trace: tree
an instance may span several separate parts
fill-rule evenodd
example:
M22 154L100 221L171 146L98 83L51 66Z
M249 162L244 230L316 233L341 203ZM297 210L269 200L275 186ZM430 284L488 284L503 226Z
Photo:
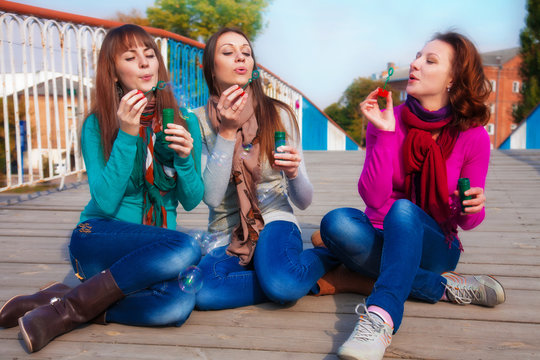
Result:
M361 77L356 79L348 86L338 103L333 103L325 109L325 113L339 125L356 141L362 145L365 143L365 129L367 125L367 121L361 113L358 106L367 96L372 91L376 88L384 86L384 82L380 80L376 81L368 78ZM392 95L394 106L400 104L399 93L394 91ZM379 97L379 105L382 109L385 105L385 101ZM389 85L387 90L392 90Z
M222 26L239 27L252 41L263 28L263 13L271 0L155 0L155 6L147 9L147 15L151 26L161 28L194 39L207 39Z
M142 26L149 26L150 24L149 20L137 9L133 8L128 13L124 13L119 11L117 11L114 17L110 19L110 20L139 25Z
M522 99L513 113L514 117L514 121L518 123L526 117L540 102L540 0L528 0L527 5L528 15L526 21L526 26L520 34L521 51L522 61L520 72L523 81L523 85L521 91Z

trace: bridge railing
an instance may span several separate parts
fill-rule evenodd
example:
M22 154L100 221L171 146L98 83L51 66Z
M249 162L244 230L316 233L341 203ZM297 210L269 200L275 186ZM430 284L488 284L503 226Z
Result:
M92 93L98 53L107 30L122 23L71 14L4 1L0 11L0 192L18 187L61 178L61 188L66 176L80 175L86 170L78 142L81 126L92 105ZM169 69L173 90L180 104L191 109L205 104L209 98L201 67L204 44L160 29L144 27L155 38ZM310 104L298 90L283 81L261 65L261 74L265 91L268 95L283 101L294 109L301 130L303 126L304 108ZM338 129L341 137L345 136L342 130L333 124L329 126ZM311 127L311 131L319 131L316 127Z

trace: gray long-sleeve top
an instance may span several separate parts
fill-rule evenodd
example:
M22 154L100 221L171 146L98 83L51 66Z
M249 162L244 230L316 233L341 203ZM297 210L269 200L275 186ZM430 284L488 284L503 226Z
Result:
M208 229L218 237L217 246L225 245L229 242L230 234L239 222L239 207L236 192L236 188L230 180L235 141L225 139L214 132L204 106L193 110L198 117L203 142L201 165L204 170L203 179L205 188L204 201L210 208ZM288 179L283 173L272 168L268 160L261 164L261 180L257 185L257 194L259 205L265 224L278 220L289 221L298 224L288 197L300 209L306 209L311 203L313 195L313 187L308 177L303 157L300 137L286 111L279 109L279 115L288 135L288 143L297 149L302 159L297 176L293 179Z

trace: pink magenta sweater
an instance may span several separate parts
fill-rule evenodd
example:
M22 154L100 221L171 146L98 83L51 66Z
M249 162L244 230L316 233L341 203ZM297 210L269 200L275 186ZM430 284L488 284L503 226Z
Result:
M366 205L365 213L376 228L383 228L383 220L395 200L406 198L406 191L404 187L405 178L402 148L407 132L406 128L401 118L401 108L406 105L402 104L394 108L396 123L395 131L383 131L376 128L369 122L366 135L366 154L364 166L358 184L358 191ZM447 179L452 221L465 230L472 229L481 223L485 216L485 209L478 213L469 215L460 215L459 198L454 195L459 177L466 177L470 179L471 187L478 187L485 188L485 182L489 163L490 149L490 138L483 126L478 126L460 133L453 150L446 163L447 169Z

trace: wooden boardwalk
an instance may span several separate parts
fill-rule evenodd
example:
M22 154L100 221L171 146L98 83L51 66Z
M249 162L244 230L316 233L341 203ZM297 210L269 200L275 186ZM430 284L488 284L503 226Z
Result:
M503 284L507 293L507 302L493 309L470 305L460 306L442 302L434 305L413 301L406 302L403 325L386 353L386 358L428 359L540 359L540 151L501 152L494 150L487 185L487 218L479 228L461 234L465 250L457 270L467 274L487 273L495 275ZM336 359L335 351L348 336L357 320L353 307L364 298L353 294L320 297L306 296L293 305L282 307L271 304L265 304L223 311L205 312L194 311L183 327L151 328L123 326L118 324L85 326L58 338L38 353L28 354L24 349L18 328L0 329L0 359L236 359ZM68 260L67 249L70 233L89 197L88 186L83 184L69 190L40 196L9 204L0 197L0 304L16 294L33 292L48 281L61 280L72 285L77 284ZM363 209L363 204L356 190L356 182L362 166L364 152L306 152L309 175L315 187L314 203L307 211L296 211L303 229L305 247L311 247L309 238L325 213L337 207L351 206ZM205 228L207 213L205 206L201 205L189 214L179 213L179 224L186 228Z

